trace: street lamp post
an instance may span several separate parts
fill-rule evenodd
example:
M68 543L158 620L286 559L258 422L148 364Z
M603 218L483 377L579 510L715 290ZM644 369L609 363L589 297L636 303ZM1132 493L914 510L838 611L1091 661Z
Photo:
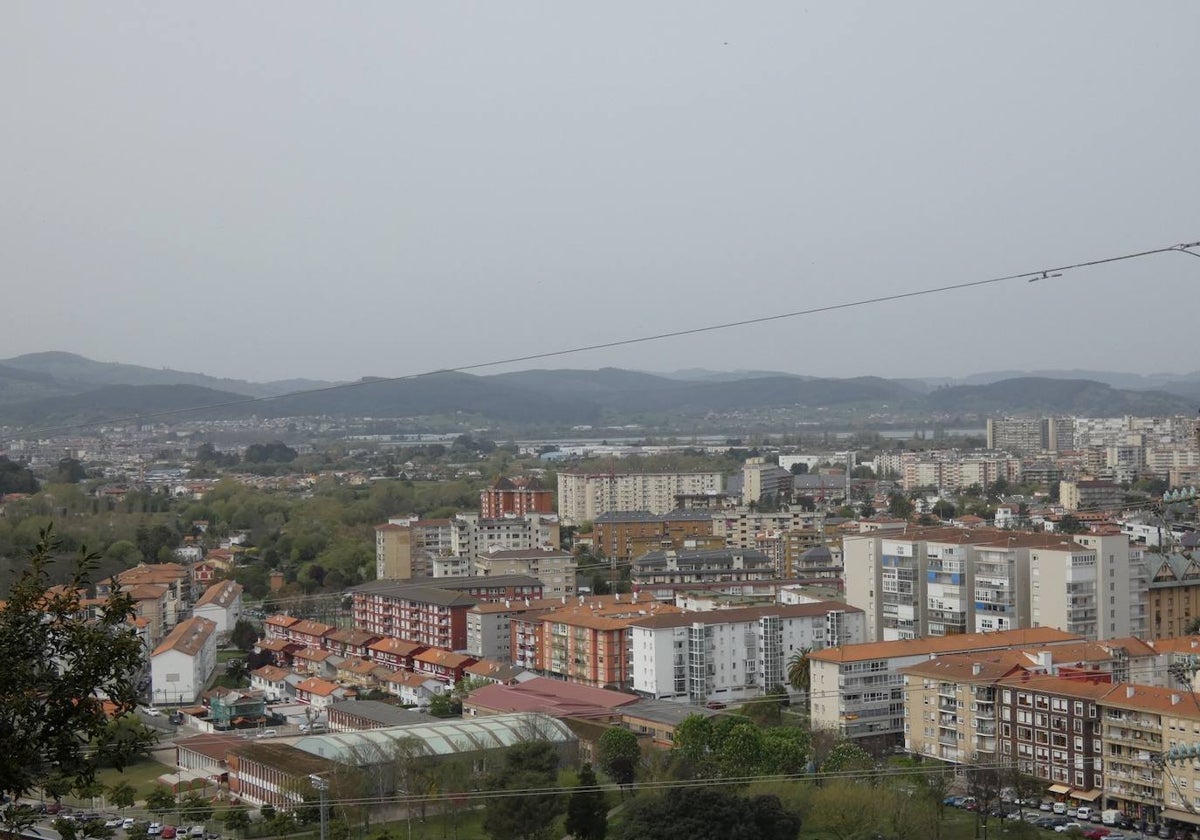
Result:
M319 793L320 811L320 840L327 840L327 793L329 789L329 784L328 780L317 774L311 774L309 778L313 788Z

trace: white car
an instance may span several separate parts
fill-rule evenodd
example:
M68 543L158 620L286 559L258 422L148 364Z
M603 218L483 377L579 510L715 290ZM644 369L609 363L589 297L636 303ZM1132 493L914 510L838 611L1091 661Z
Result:
M152 706L145 706L142 711L147 715L153 717L158 717L161 713L158 709Z
M277 730L273 729L265 729L255 735L258 738L263 738L274 737L278 735Z
M127 817L122 821L121 828L127 831L135 827L135 820L131 817Z
M147 830L147 834L150 836L159 836L162 832L162 824L158 822L151 822Z
M1059 833L1065 833L1073 829L1082 829L1082 826L1077 822L1069 822L1062 825L1055 826L1054 830Z

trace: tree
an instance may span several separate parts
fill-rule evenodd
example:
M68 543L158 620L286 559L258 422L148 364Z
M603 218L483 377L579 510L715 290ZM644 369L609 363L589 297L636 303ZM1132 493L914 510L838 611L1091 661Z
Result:
M888 510L891 515L898 518L906 519L914 512L914 503L904 495L898 492L894 492L889 497L889 501Z
M86 473L82 465L78 460L71 458L64 458L59 460L56 468L50 477L51 483L60 484L77 484L86 478Z
M223 824L227 831L236 836L241 832L244 832L250 825L250 818L247 810L243 807L232 807L226 812Z
M571 795L567 805L565 829L567 833L578 840L603 840L607 832L607 806L603 792L597 785L597 778L590 764L586 762L580 770L578 787Z
M800 815L785 809L777 796L743 797L720 788L704 787L673 788L663 797L651 796L635 799L628 809L617 834L618 840L795 840L801 827Z
M756 725L748 721L738 721L727 731L721 741L718 756L718 762L722 775L729 778L744 778L757 772L762 762L763 754L763 741L762 730Z
M180 814L187 822L202 823L210 819L215 809L209 799L193 792L188 794L180 801L178 810Z
M825 757L821 765L821 770L828 773L833 773L855 771L873 771L875 767L875 760L860 746L851 740L843 739L834 745Z
M807 694L811 687L811 662L809 658L812 648L805 647L797 650L790 656L787 665L787 678L790 686L800 692Z
M298 455L297 451L278 441L266 444L252 444L245 450L244 461L248 464L271 463L289 463L296 460Z
M136 788L127 782L122 781L110 787L108 791L108 799L111 804L118 808L125 809L133 807L136 800L137 794Z
M712 721L707 717L697 714L689 714L676 728L671 751L676 773L680 778L703 778L715 775L714 746L715 737Z
M956 509L954 505L948 501L940 498L932 507L932 513L939 518L944 520L953 519L956 513Z
M60 544L49 525L40 531L37 544L29 553L26 568L13 583L0 615L0 790L15 800L56 776L64 778L72 789L92 783L97 769L108 764L120 769L149 746L135 730L120 730L120 738L108 726L110 703L118 718L134 709L138 701L136 679L145 658L141 643L131 623L133 603L129 596L114 592L92 617L80 607L81 593L87 592L97 557L82 549L65 586L50 590L50 567Z
M485 789L495 792L511 790L520 792L513 796L494 795L486 800L483 825L488 834L495 840L547 840L553 821L564 810L564 802L561 796L553 791L556 781L559 756L553 745L545 741L526 741L510 747L505 754L503 766L486 778Z
M1076 534L1081 533L1087 530L1086 526L1073 514L1068 513L1061 518L1056 528L1058 532L1069 534Z
M231 632L230 640L238 649L244 652L249 652L255 645L258 639L259 635L258 631L253 623L245 619L239 619Z
M615 725L603 733L597 744L597 760L600 767L607 776L624 789L633 783L642 756L637 737L630 731Z
M842 840L867 835L876 830L879 824L878 791L871 787L847 780L838 780L825 785L813 792L807 816L809 829L826 832Z
M5 495L11 493L25 493L29 494L36 493L38 489L38 483L31 470L3 456L0 456L0 495Z
M176 799L173 793L167 788L159 786L153 789L146 797L146 808L151 812L160 816L175 809L176 805Z

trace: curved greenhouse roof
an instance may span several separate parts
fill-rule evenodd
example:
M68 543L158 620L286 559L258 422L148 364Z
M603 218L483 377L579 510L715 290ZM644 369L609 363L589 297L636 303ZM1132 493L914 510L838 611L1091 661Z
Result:
M547 715L532 713L515 713L464 719L433 720L429 722L359 731L312 735L300 738L293 745L296 749L341 763L359 765L381 762L393 758L399 749L407 749L409 744L416 755L441 756L505 748L524 741L539 740L561 743L572 741L576 738L564 723Z

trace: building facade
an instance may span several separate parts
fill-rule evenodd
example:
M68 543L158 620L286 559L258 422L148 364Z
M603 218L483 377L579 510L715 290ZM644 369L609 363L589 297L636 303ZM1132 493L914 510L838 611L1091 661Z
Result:
M776 686L786 685L788 660L800 650L819 650L829 646L862 642L866 632L862 611L837 601L678 613L665 613L631 622L632 690L643 696L686 703L733 702L760 696Z
M575 524L590 521L609 511L646 511L663 515L676 508L676 496L698 496L721 493L723 489L723 475L719 472L624 473L605 473L591 474L565 471L558 474L558 507L565 524Z

